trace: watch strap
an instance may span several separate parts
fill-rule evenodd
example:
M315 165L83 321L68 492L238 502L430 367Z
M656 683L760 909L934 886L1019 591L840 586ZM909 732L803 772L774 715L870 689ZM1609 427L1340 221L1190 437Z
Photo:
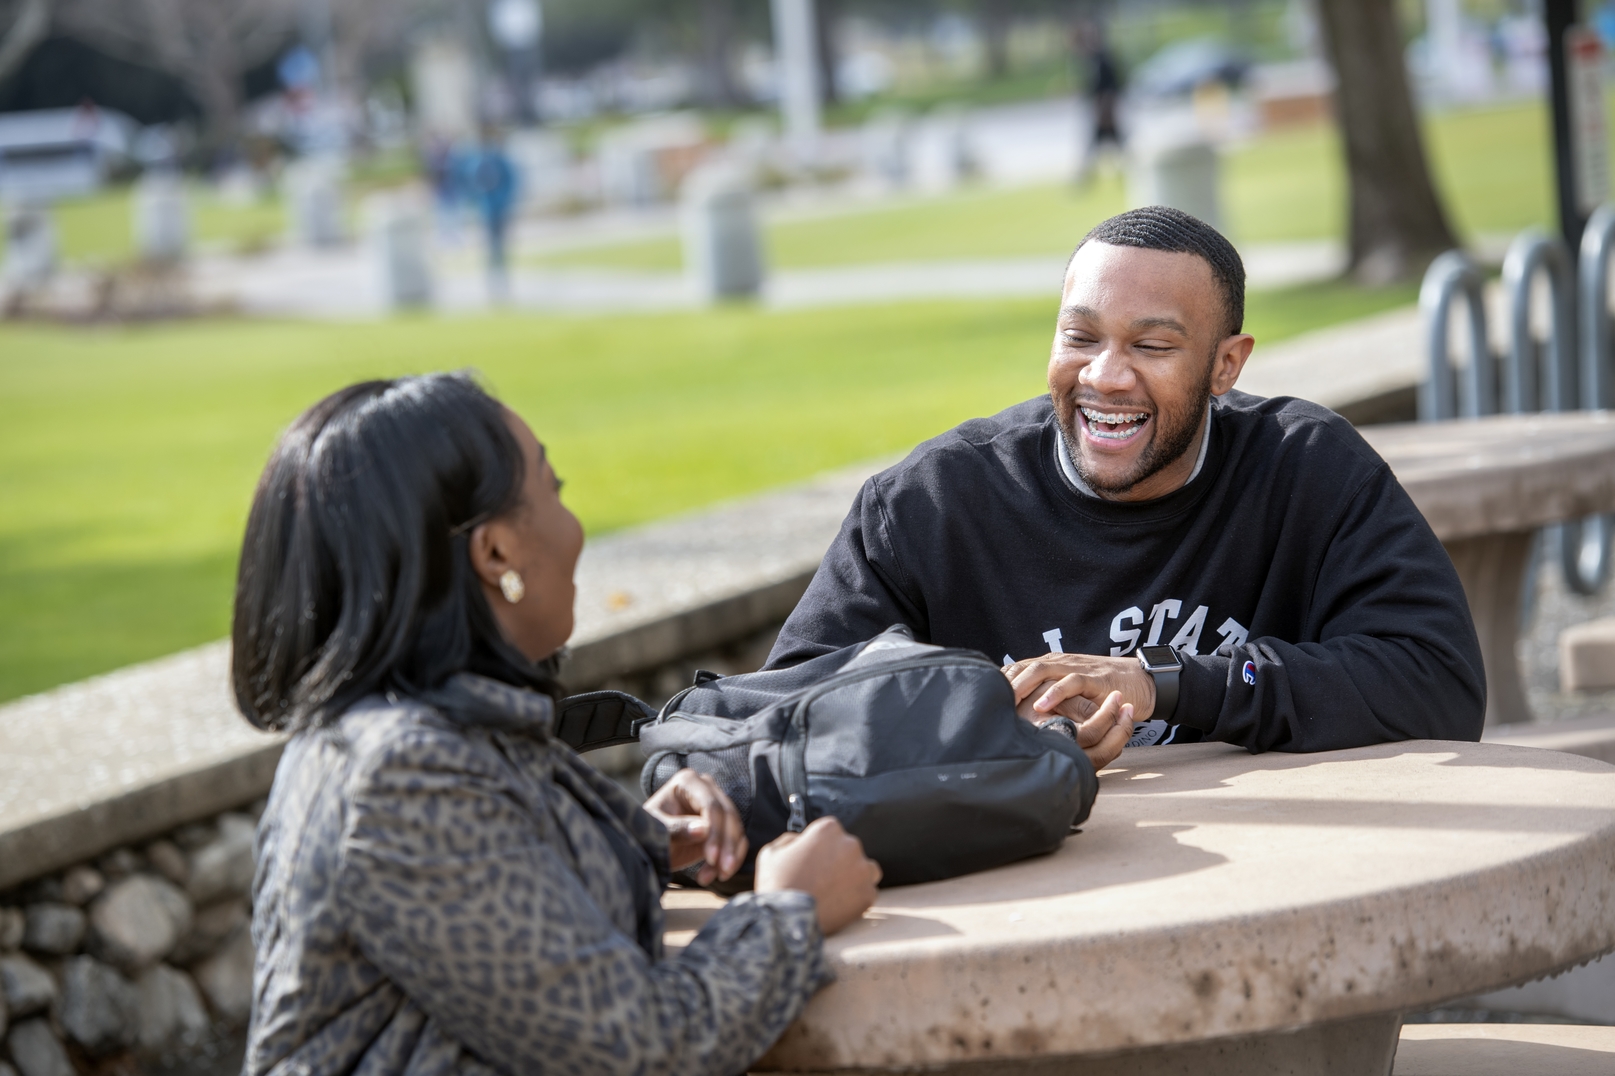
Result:
M1050 730L1066 737L1075 743L1079 743L1077 726L1071 719L1061 715L1056 715L1036 724L1036 728L1040 730Z
M1156 691L1155 707L1151 715L1152 719L1158 718L1170 722L1176 714L1179 696L1180 667L1168 670L1151 671L1151 675L1155 683Z

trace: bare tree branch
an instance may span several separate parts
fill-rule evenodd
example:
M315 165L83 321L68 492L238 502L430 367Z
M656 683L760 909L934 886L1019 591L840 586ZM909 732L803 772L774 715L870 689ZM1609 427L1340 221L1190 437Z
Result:
M206 118L208 140L216 147L227 146L236 137L242 100L242 78L247 69L269 58L288 41L296 25L297 7L295 0L117 0L59 0L59 25L84 41L122 58L159 67L179 78L200 105Z
M0 41L0 80L7 78L23 63L36 45L46 36L50 29L53 0L23 0L15 18Z

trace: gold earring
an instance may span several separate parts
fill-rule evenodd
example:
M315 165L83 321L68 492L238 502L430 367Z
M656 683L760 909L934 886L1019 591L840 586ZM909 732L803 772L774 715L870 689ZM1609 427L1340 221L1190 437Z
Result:
M513 569L509 569L501 575L499 581L500 589L506 601L511 604L519 603L525 595L525 586L521 575Z

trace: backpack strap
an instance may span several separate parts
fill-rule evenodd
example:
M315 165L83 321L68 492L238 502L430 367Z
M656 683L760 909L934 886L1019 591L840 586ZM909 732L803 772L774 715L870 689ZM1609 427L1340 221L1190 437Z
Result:
M641 728L656 718L656 712L643 702L627 693L609 690L600 690L566 697L558 704L554 737L580 752L639 741Z

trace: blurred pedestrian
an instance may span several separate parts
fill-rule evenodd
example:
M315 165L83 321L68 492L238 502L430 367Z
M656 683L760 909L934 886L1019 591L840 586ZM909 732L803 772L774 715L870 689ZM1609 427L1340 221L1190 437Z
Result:
M504 301L509 295L508 266L508 233L517 193L517 179L514 165L504 149L498 131L485 127L478 145L464 153L457 170L460 189L482 219L487 243L490 292L497 301Z
M1117 120L1118 105L1123 83L1119 65L1105 38L1102 26L1093 20L1084 20L1078 24L1074 35L1076 53L1085 70L1085 95L1091 101L1092 129L1082 141L1077 176L1078 184L1089 182L1095 172L1101 152L1108 145L1118 157L1123 150L1123 140Z
M422 151L422 168L432 192L440 242L445 246L456 246L460 235L456 218L460 211L459 194L452 147L446 139L434 135L426 141Z

